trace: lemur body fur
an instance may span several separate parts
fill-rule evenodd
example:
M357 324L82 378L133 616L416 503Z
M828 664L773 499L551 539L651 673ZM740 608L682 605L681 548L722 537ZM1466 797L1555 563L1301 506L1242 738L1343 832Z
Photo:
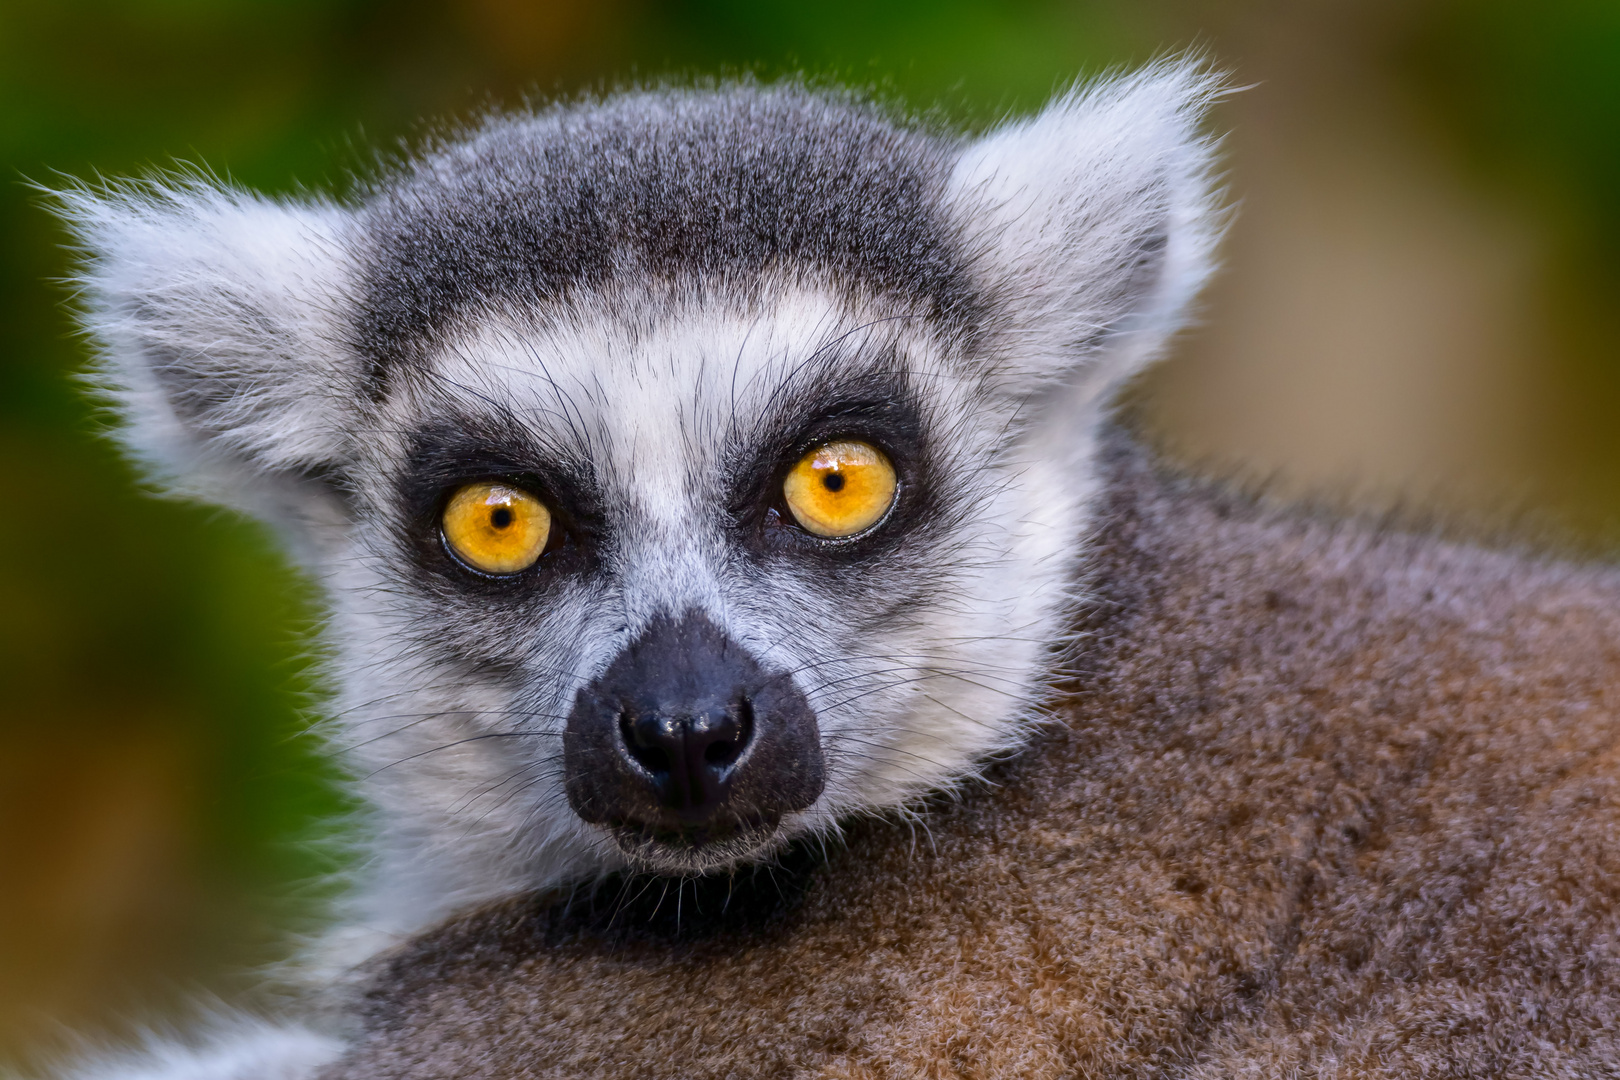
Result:
M493 119L381 180L359 204L282 203L195 183L63 196L87 249L87 322L103 345L102 379L131 449L177 489L248 509L280 525L330 597L335 700L329 729L371 806L375 859L344 923L310 964L341 1003L305 1026L257 1027L103 1066L110 1075L241 1077L715 1075L1228 1075L1233 1070L1516 1068L1564 1037L1570 1075L1612 1066L1613 869L1603 844L1613 709L1614 576L1260 513L1164 478L1103 421L1114 389L1161 351L1209 270L1219 216L1199 116L1219 86L1194 66L1172 63L1081 89L975 140L928 131L836 93L753 86L644 92ZM795 502L794 478L832 469L820 500L879 500L844 533ZM1437 1057L1435 1031L1479 1031L1471 1056ZM490 562L456 539L468 504L486 538ZM536 547L510 563L514 531L533 527ZM1555 832L1565 813L1591 820L1579 837Z

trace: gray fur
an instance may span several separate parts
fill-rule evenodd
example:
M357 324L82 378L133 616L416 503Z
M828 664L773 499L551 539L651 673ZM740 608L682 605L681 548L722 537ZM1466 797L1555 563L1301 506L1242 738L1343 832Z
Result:
M942 191L961 140L903 124L849 95L742 83L707 92L667 89L549 108L536 115L497 116L381 185L365 207L361 302L356 317L357 346L380 369L421 353L451 332L504 309L565 305L569 293L623 282L716 280L724 289L748 291L762 275L782 272L826 275L919 304L934 317L971 326L978 301L955 225L941 207Z

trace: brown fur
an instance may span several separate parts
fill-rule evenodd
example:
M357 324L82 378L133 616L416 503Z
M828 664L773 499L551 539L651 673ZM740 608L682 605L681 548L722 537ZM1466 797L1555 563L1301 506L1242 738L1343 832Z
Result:
M1092 546L1095 604L1059 723L964 799L927 809L923 823L861 822L824 862L782 882L782 899L762 914L693 913L699 893L664 900L648 923L646 903L630 893L518 900L459 919L380 962L359 1009L360 1042L324 1080L449 1077L1377 1077L1620 1076L1620 575L1274 512L1159 473L1139 450L1118 439L1105 457L1111 483Z

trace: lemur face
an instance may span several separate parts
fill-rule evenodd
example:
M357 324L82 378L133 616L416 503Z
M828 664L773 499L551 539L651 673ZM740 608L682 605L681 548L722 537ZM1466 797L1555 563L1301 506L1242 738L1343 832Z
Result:
M1214 232L1208 146L1194 128L1216 85L1191 65L1167 65L1063 96L1040 115L971 140L924 130L847 97L790 87L648 92L494 119L388 175L354 206L275 203L194 181L62 196L87 249L87 322L105 349L101 377L129 447L176 487L248 509L281 526L327 589L336 699L329 728L378 812L384 884L410 922L473 897L626 866L679 874L727 868L857 811L899 811L1018 743L1053 669L1083 550L1093 431L1110 389L1159 349L1207 271Z
M428 755L455 756L464 738L491 762L480 810L518 798L572 812L544 820L651 868L685 872L729 864L849 809L936 787L1017 732L998 720L1026 698L1062 594L1073 509L1017 454L1016 403L997 395L928 313L826 284L758 281L742 296L696 284L578 296L543 318L485 324L422 361L391 389L366 448L353 560L393 608L377 652L408 650L413 663L395 668L422 688L454 687L464 698Z

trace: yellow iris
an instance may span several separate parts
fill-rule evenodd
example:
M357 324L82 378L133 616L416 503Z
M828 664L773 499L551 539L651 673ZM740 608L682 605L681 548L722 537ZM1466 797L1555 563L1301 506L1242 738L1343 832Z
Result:
M866 530L882 518L894 501L898 482L893 466L881 451L866 442L843 440L826 443L803 457L784 480L784 493L788 508L801 527L821 537L847 537Z
M456 491L445 508L442 519L442 530L445 540L457 557L476 570L491 574L512 574L532 566L544 551L551 531L551 513L541 501L525 491L499 482L485 481L465 485Z

